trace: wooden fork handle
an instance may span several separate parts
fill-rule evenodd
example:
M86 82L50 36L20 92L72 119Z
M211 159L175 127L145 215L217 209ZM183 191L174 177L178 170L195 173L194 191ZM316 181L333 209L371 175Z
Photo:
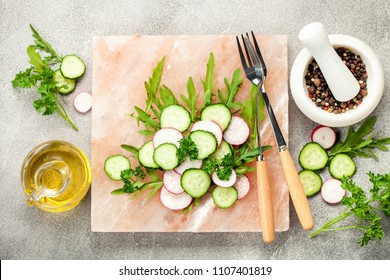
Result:
M314 227L314 223L309 204L302 185L299 178L297 171L288 149L280 151L280 156L281 162L288 187L291 198L295 209L299 219L302 226L305 230L310 230Z
M272 201L270 183L268 175L268 169L265 160L261 161L257 161L256 167L257 177L257 184L258 198L259 210L261 229L262 229L263 241L266 243L270 243L274 241L275 237Z

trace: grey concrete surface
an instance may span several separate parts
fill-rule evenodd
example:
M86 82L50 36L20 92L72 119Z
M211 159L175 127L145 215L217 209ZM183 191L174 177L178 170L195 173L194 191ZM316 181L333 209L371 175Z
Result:
M10 84L16 72L28 66L25 48L33 41L27 23L32 23L52 44L61 53L77 53L84 59L89 70L78 85L78 90L92 90L92 36L97 35L167 34L239 34L253 29L257 34L288 34L289 70L301 47L297 35L301 27L313 21L321 21L329 33L338 33L352 35L368 43L378 55L383 64L386 79L383 99L374 113L379 118L375 128L378 136L389 135L390 121L388 110L390 103L389 91L390 57L390 5L388 1L308 1L304 0L290 1L275 0L255 1L242 0L226 1L191 1L187 0L155 1L107 1L103 0L85 1L45 1L0 0L0 152L0 259L390 259L390 218L383 219L384 238L363 248L358 245L361 233L356 230L324 234L310 240L309 234L301 229L294 209L290 207L290 230L277 234L276 243L269 245L262 244L260 233L215 233L211 234L171 233L95 233L90 231L90 193L75 210L59 214L51 214L26 206L19 179L19 171L24 155L37 144L50 139L61 139L76 144L90 156L91 114L78 115L70 105L69 113L80 128L79 132L72 131L58 116L44 117L36 113L32 106L34 94L15 91ZM301 146L309 140L309 131L316 125L302 114L291 99L289 113L290 143L292 155L296 159ZM357 159L358 171L354 178L363 185L369 186L365 173L371 170L384 173L389 171L390 153L377 151L380 161L369 159ZM310 199L317 226L343 211L341 206L327 206L318 195Z

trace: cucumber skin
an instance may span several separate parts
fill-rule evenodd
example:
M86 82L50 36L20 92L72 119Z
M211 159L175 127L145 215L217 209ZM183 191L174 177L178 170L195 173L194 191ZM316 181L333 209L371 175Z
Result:
M115 177L115 178L111 175L109 174L112 173L107 170L108 169L106 165L107 165L107 161L108 161L113 158L116 157L122 157L122 158L127 160L128 161L128 165L130 168L130 160L126 157L120 154L115 154L117 155L113 155L107 158L104 163L104 170L108 177L112 180L117 181L121 181L121 178L120 177L118 178Z
M214 202L219 208L224 209L231 208L229 207L233 206L238 199L238 192L233 186L231 187L225 188L217 186L216 186L213 191L212 194L212 198ZM218 201L216 201L215 194L215 192L219 190L219 189L227 191L228 190L234 190L236 195L236 197L234 201L229 205L225 206L220 205Z
M183 174L182 173L180 182L183 188L187 194L194 198L199 198L206 194L211 184L211 179L208 173L201 169L195 168L192 168L185 170ZM185 173L188 172L193 171L193 170L197 171L201 171L205 173L209 179L209 184L207 188L205 190L201 195L194 196L188 192L187 188L182 184L183 180L185 177Z
M306 191L308 190L304 188L305 193L307 197L313 196L313 195L318 193L321 189L323 181L322 180L321 176L318 175L318 174L311 170L309 170L303 169L305 170L301 170L298 174L299 177L301 177L301 175L305 173L310 172L311 176L313 176L319 179L320 183L318 189L313 190L310 192ZM302 185L304 185L302 181L301 180Z
M321 145L316 142L310 142L306 144L302 147L302 148L299 154L298 159L300 164L303 169L315 171L320 170L326 167L327 163L328 165L328 159L329 159L328 155L326 151ZM301 160L302 155L305 150L306 147L306 150L309 145L314 145L316 146L326 155L327 159L325 162L324 160L324 164L319 167L315 169L311 168L312 167L307 166L303 163L302 162L302 158Z
M336 155L330 160L329 165L329 172L333 178L341 180L344 176L346 177L350 177L355 174L356 170L356 165L352 158L346 154L341 153ZM333 171L332 165L336 162L337 158L341 158L339 157L343 157L345 158L353 164L353 172L342 176L340 176L337 174L335 174L334 169ZM332 163L333 161L333 164Z
M62 63L60 66L60 70L63 77L69 79L75 79L79 78L84 75L84 74L86 70L86 66L84 61L78 56L73 54L71 54L64 56L62 59L63 62L67 57L75 57L77 58L82 62L83 66L83 72L79 75L75 77L69 77L65 75L62 68Z
M180 107L187 113L188 117L188 123L187 127L183 130L179 129L175 127L172 127L182 132L186 131L191 125L191 123L192 123L190 114L182 105L178 104L174 104L166 107L161 111L160 120L161 128L169 127L167 126L163 126L163 119L162 119L164 111L168 108L172 106L176 106Z
M214 121L220 125L222 129L222 131L226 130L226 129L229 125L232 118L232 112L231 114L230 110L225 104L221 103L211 103L213 104L206 105L202 110L200 117L201 120L210 120L208 119L203 119L203 114L206 109L207 112L207 108L214 106L224 106L230 114L230 118L229 121L226 126L222 126L217 120L212 120Z

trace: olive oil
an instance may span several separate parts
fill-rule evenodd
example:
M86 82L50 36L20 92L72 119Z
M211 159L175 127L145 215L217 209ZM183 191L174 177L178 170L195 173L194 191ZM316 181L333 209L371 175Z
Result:
M21 178L24 191L27 197L27 204L30 206L35 206L43 210L51 212L60 212L69 210L79 204L89 190L91 179L91 172L88 160L82 151L69 143L62 141L50 141L41 144L34 148L27 156L23 163L21 174Z

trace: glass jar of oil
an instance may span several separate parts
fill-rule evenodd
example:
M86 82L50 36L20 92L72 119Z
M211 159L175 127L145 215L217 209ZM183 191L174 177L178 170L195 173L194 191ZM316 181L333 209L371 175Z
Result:
M91 169L87 158L82 151L68 142L58 140L54 140L40 144L30 151L23 162L21 172L21 179L24 192L27 197L27 204L49 212L60 212L69 210L78 205L87 193L89 189L91 181Z

